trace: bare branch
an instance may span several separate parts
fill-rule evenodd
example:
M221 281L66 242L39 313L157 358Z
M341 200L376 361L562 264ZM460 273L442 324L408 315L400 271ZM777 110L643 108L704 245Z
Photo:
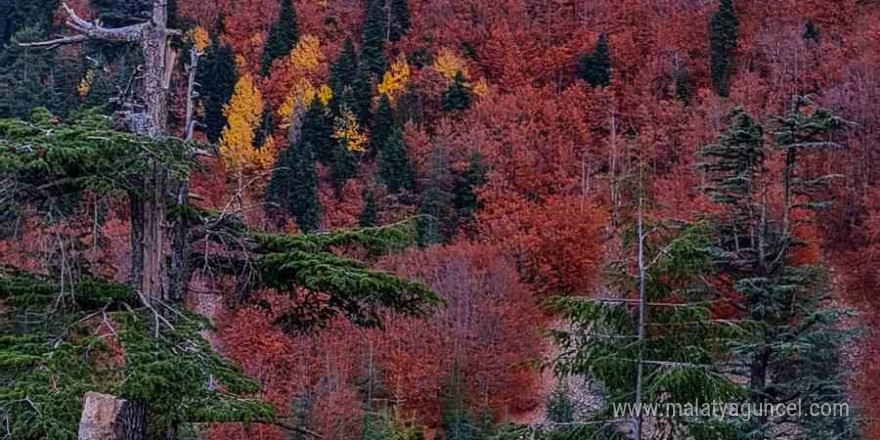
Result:
M77 35L67 36L46 41L26 43L19 43L19 46L26 47L55 48L62 45L75 44L91 39L116 42L135 42L141 39L146 23L141 23L118 28L104 28L95 23L91 23L80 17L76 13L65 1L62 6L67 16L65 26L79 33Z
M108 41L127 42L133 42L140 40L145 23L141 23L118 28L104 28L94 23L91 23L79 17L73 9L65 2L61 4L68 16L66 25L90 38Z
M75 35L73 36L67 36L45 41L25 43L19 43L18 46L23 47L32 47L53 49L60 46L80 43L89 39L84 35Z

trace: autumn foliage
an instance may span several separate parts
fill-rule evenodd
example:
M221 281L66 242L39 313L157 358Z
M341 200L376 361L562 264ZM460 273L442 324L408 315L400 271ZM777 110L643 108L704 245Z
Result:
M539 304L551 296L593 296L618 248L619 214L632 204L630 189L637 172L645 170L651 220L698 221L718 210L703 193L700 148L715 141L729 111L738 106L762 121L789 108L793 94L808 95L853 123L840 133L838 154L805 158L804 169L834 176L823 196L835 202L817 214L797 214L792 266L823 264L831 268L834 298L861 313L852 321L865 329L856 349L851 350L852 390L866 416L865 438L880 437L880 298L880 115L875 107L880 98L880 3L854 0L732 1L737 23L736 42L718 42L731 64L713 68L712 20L721 2L691 0L408 0L411 26L399 39L389 37L382 50L387 68L379 75L362 66L349 66L359 81L339 88L346 96L334 96L332 72L348 37L359 54L367 2L359 0L294 0L299 39L288 55L276 59L263 71L264 47L279 13L279 0L176 0L177 12L189 27L190 42L203 49L216 42L234 50L238 80L223 112L226 122L218 146L219 160L206 160L189 187L201 206L219 209L227 205L246 176L268 175L282 153L298 140L304 116L315 103L327 131L315 160L321 231L358 226L370 198L376 224L389 224L427 212L427 201L442 205L447 236L426 247L386 258L378 264L395 273L427 282L447 300L447 307L426 321L391 319L382 333L338 323L319 335L292 338L271 325L272 314L262 309L219 310L211 317L218 327L213 343L265 386L265 397L287 412L307 399L314 429L330 439L357 439L364 413L363 382L368 376L382 387L382 397L434 430L440 425L443 388L455 368L461 368L469 405L490 410L497 418L538 413L547 392L531 362L549 354L540 334L552 318ZM2 263L37 269L36 251L51 247L53 234L78 234L93 264L119 267L127 251L125 209L105 200L76 210L76 221L41 231L24 221L17 239L0 241ZM406 149L406 185L383 183L381 159L386 142L373 142L378 127L394 127L394 148ZM213 439L281 439L284 434L275 427L212 427ZM578 73L578 62L605 44L610 65L607 81L591 81ZM87 68L72 81L81 100L95 89L100 71ZM444 98L459 76L469 104L454 111L444 108ZM236 206L263 207L265 182L258 182ZM467 188L466 173L474 156L485 163L479 184ZM333 153L352 161L344 179L334 183ZM253 225L269 223L264 210L254 208L243 215ZM90 222L98 205L110 212L94 232ZM737 302L727 280L721 276L715 287ZM733 305L713 311L725 319L741 312ZM296 230L292 219L281 219L273 228ZM284 301L268 292L267 302L282 307ZM774 158L768 165L776 173L784 164ZM259 134L267 118L273 121L268 133ZM369 111L360 112L347 100L358 101ZM724 80L724 98L717 91L721 72ZM775 204L782 196L772 192L765 195ZM460 206L473 190L472 206ZM369 96L353 97L359 85ZM172 82L182 90L183 77Z

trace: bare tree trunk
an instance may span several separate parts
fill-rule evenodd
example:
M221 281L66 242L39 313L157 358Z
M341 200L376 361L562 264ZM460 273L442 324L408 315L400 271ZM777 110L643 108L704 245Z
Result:
M193 48L190 52L190 64L188 68L187 98L186 103L186 111L185 140L190 141L192 140L194 128L196 123L193 116L194 110L194 100L197 95L195 90L197 69L201 54L197 49Z
M644 243L645 237L643 225L643 201L641 176L642 168L640 163L639 174L639 187L637 217L638 261L638 277L639 301L638 324L638 341L639 351L637 363L636 382L635 411L637 411L635 425L636 430L635 439L642 440L643 417L642 412L643 374L644 349L646 337L645 333L647 305L646 290L645 286L646 280L646 268Z
M132 250L129 282L142 295L146 306L158 313L166 311L164 304L183 301L189 272L185 262L188 233L185 215L174 218L171 244L167 242L166 231L169 227L166 215L166 202L185 204L188 190L186 182L175 182L163 164L151 158L147 170L130 194L131 227L130 238ZM175 56L168 43L169 36L180 32L167 29L167 0L153 0L153 8L150 21L119 28L104 28L97 22L89 22L79 17L66 3L61 4L67 16L66 25L77 34L46 41L26 44L26 46L51 48L93 40L121 43L137 43L141 48L143 59L142 113L132 113L129 118L132 131L156 139L168 137L168 92ZM94 393L87 393L79 434L80 440L143 440L148 430L146 409L143 402L130 402ZM175 430L172 426L165 435L169 439ZM132 154L144 154L140 150Z

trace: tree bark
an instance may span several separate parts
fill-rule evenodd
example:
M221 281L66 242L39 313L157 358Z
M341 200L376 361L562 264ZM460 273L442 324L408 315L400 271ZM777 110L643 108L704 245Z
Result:
M78 440L145 440L147 431L146 416L145 408L141 405L109 395L91 392L85 394L85 400L78 432Z

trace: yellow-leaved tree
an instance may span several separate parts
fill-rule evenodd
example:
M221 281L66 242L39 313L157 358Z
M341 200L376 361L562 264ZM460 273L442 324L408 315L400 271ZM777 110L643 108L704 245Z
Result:
M188 31L187 36L190 41L199 53L204 53L206 49L210 46L211 42L210 37L207 31L201 26L198 26Z
M290 93L285 97L285 101L277 111L277 114L282 122L279 126L283 129L289 128L293 121L294 112L300 114L305 112L316 98L326 107L332 97L332 91L328 85L324 84L316 88L305 78L299 78L293 82Z
M336 120L333 137L345 145L348 151L355 152L364 152L368 141L368 137L362 132L356 117L351 111L346 108L340 117Z
M271 140L271 136L267 136L264 144L259 148L254 148L255 129L259 126L264 106L262 95L255 86L252 76L246 73L238 80L232 97L224 109L224 113L228 121L222 132L219 147L219 152L224 164L229 171L239 173L249 170L266 170L270 168L274 159L274 146Z
M325 60L318 38L312 35L304 35L298 42L290 54L289 58L293 73L295 77L290 90L277 112L280 121L279 128L288 129L298 124L302 116L316 98L324 105L327 105L332 97L332 92L329 86L325 85L315 87L309 79L316 70Z
M316 69L324 60L324 56L320 47L320 43L318 38L312 35L304 35L298 42L290 54L290 62L295 72L299 73L310 72Z
M436 60L435 58L434 68L444 76L449 81L453 81L457 73L460 72L467 78L469 77L467 66L465 60L458 56L451 50L444 48L439 51Z
M392 64L388 71L384 74L382 82L377 87L379 93L387 95L390 100L394 101L395 95L406 87L410 77L410 69L405 56L402 52Z

